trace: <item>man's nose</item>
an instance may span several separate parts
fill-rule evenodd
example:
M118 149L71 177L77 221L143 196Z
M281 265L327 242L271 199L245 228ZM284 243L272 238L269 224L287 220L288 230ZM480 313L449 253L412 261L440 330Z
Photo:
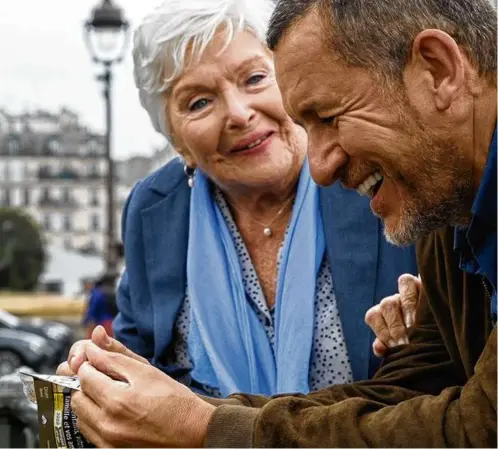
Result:
M340 177L341 169L343 167L348 163L349 155L338 145L334 145L326 144L322 146L315 145L315 147L312 142L308 142L308 156L310 167L310 172L312 177L317 184L323 186L328 186L332 184Z

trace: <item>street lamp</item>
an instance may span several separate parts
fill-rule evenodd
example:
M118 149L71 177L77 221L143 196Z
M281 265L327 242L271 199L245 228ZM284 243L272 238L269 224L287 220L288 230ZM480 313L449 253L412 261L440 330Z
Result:
M112 0L103 0L103 2L92 10L91 18L85 22L85 41L94 62L103 65L104 72L96 78L103 83L104 87L103 91L106 108L106 149L107 173L106 180L107 202L107 220L106 263L107 271L115 273L117 262L114 248L116 243L115 235L114 166L111 151L112 119L111 99L112 65L122 61L129 39L129 23L123 16L122 9L113 4Z

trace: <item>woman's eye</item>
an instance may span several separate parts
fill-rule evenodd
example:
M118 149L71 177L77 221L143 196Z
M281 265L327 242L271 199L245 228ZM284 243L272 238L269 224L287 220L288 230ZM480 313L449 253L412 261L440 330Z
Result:
M196 101L191 104L190 103L189 110L192 111L196 111L204 108L209 104L209 100L203 98Z
M262 74L252 75L247 81L247 84L252 85L253 85L257 84L263 80L266 76Z

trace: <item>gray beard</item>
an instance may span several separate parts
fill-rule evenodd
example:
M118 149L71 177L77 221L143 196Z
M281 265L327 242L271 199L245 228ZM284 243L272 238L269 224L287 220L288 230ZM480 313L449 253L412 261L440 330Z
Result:
M412 244L420 238L427 235L433 231L448 226L466 226L469 224L471 207L472 203L468 195L460 195L456 193L453 198L448 199L435 206L429 207L424 207L419 203L416 207L406 204L411 211L403 215L401 223L394 230L390 232L384 227L384 235L387 241L396 246L406 246Z

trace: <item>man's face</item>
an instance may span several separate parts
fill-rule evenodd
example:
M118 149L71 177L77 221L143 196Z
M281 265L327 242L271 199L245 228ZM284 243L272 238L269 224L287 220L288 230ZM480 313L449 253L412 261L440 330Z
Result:
M328 185L338 179L346 186L371 197L371 209L384 220L386 237L393 243L401 245L409 243L436 228L464 220L462 210L468 209L473 187L471 165L461 157L462 153L448 132L439 132L438 124L434 122L434 112L425 100L412 101L412 93L419 95L418 79L409 80L414 86L401 85L385 91L367 70L346 65L324 42L317 12L311 12L286 32L275 51L276 75L287 113L307 131L309 162L313 178L319 185Z

